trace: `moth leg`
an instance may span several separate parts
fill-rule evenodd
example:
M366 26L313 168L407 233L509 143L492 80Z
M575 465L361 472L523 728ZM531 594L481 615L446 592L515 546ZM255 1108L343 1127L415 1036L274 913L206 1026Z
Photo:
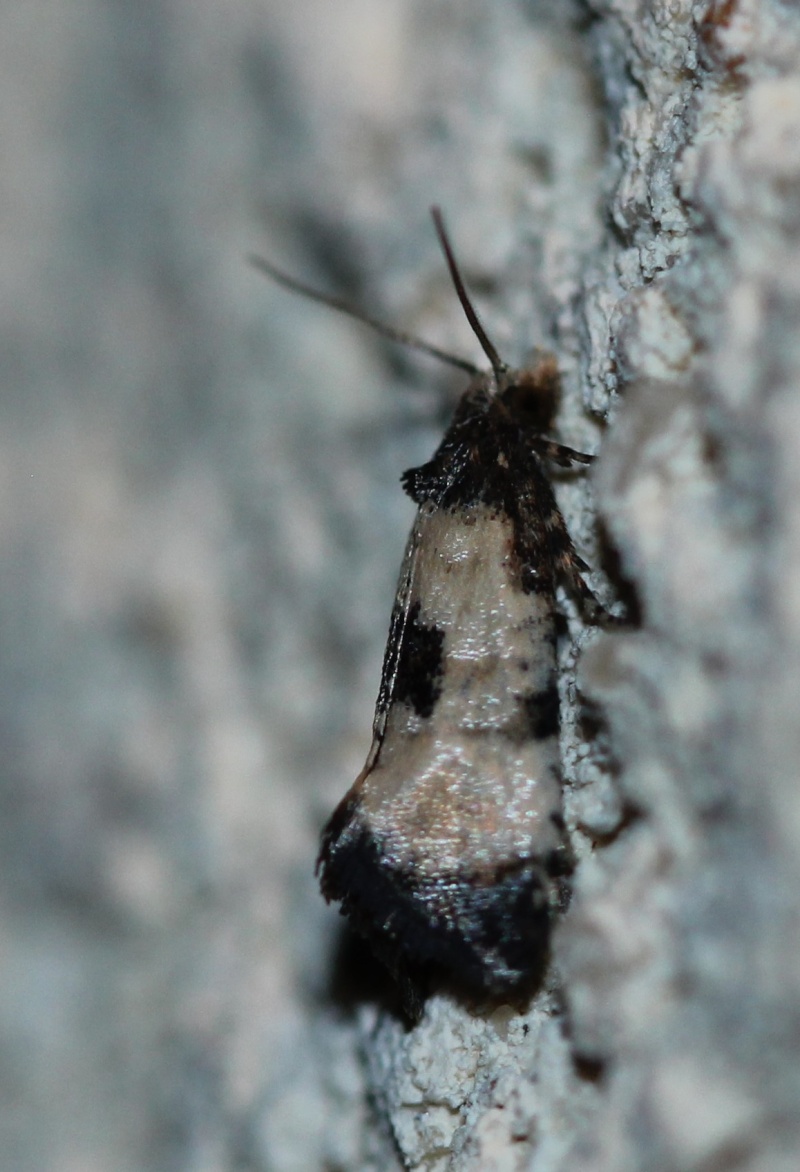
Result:
M608 628L621 625L623 620L611 614L589 586L582 575L591 569L576 551L560 510L554 508L546 519L545 526L553 558L555 577L578 602L584 619L591 624Z
M556 562L556 571L562 583L578 602L584 619L595 626L610 627L618 624L619 620L608 612L604 605L585 581L583 575L589 568L583 560L573 550L568 553L560 555Z
M562 467L569 467L574 463L591 464L595 457L590 454L579 452L572 448L549 439L540 437L536 437L531 440L531 446L536 453L543 458Z

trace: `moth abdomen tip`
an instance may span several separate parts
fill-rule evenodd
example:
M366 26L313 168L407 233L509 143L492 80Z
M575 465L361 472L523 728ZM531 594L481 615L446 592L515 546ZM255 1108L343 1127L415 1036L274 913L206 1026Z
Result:
M538 859L516 860L489 868L483 873L421 873L421 867L394 865L370 831L363 826L357 834L330 846L323 860L323 891L327 898L341 901L343 913L394 972L400 967L434 968L450 974L455 983L475 994L497 998L531 982L539 972L549 944L551 910L549 866Z

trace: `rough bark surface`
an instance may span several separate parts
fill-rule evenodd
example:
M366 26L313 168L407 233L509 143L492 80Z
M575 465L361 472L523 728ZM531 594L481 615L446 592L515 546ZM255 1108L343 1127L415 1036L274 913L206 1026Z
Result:
M777 0L518 0L295 0L282 6L233 0L29 1L0 13L5 148L0 539L2 553L0 1010L1 1164L22 1172L170 1170L511 1172L794 1172L800 1160L800 786L800 277L800 13ZM412 510L396 481L432 452L458 379L266 284L243 260L253 250L433 341L475 357L426 214L432 202L443 205L460 258L495 343L516 364L534 344L554 348L565 376L560 438L602 454L592 477L562 477L558 498L584 558L598 565L597 513L611 554L598 589L622 592L639 617L629 633L598 636L570 614L562 651L566 807L579 864L546 983L528 1008L476 1013L441 992L412 1030L384 1003L378 970L346 941L311 876L319 825L363 764L393 584Z

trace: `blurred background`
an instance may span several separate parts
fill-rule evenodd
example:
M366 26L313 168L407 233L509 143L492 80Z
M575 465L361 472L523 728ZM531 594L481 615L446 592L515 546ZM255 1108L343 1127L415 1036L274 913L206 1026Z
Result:
M341 1131L336 1166L354 1166L361 1087L357 1059L313 1022L327 1002L337 917L320 900L312 872L319 826L364 762L394 581L412 508L396 484L402 469L428 456L458 379L424 360L401 354L353 323L274 288L246 262L253 251L395 323L475 358L427 217L430 203L444 205L459 255L504 354L558 336L572 393L577 345L567 307L579 281L576 238L591 247L602 141L569 5L403 0L27 0L0 10L2 310L0 781L0 1163L14 1172L311 1167L312 1135Z

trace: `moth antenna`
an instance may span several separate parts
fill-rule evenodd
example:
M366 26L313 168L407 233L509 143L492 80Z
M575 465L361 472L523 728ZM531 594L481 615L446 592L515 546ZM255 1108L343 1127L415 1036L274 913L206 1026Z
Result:
M439 241L442 247L459 300L471 327L492 367L494 373L497 379L508 370L507 364L503 362L487 334L468 295L449 240L440 208L436 205L430 209Z
M297 294L327 306L348 316L368 326L381 335L392 341L420 351L472 375L481 373L475 365L466 360L445 351L407 332L399 330L370 316L342 299L322 292L292 277L262 257L251 254L248 259L253 266L280 285Z

